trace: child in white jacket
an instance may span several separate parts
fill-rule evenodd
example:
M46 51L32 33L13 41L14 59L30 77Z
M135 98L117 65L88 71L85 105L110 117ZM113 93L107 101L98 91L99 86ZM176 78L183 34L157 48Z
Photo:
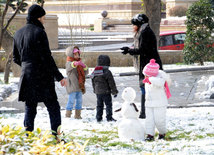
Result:
M143 74L145 75L145 80L144 78L143 83L145 83L145 90L146 94L145 99L146 99L145 103L146 111L146 116L145 127L147 136L146 141L152 141L154 140L155 130L155 126L156 126L159 132L159 138L157 139L165 139L166 129L166 111L168 103L168 99L171 95L168 86L171 82L169 75L167 75L164 71L160 70L159 71L159 66L155 61L154 59L151 59L149 63L145 66L143 70Z

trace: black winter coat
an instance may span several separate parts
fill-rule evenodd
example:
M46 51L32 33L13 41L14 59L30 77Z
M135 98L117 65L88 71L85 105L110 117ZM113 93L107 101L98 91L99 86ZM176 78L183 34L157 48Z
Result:
M134 49L129 49L130 54L133 55L140 55L140 60L139 77L140 83L142 86L142 79L144 79L144 76L142 72L143 68L149 63L151 59L155 59L158 64L160 65L160 69L162 70L162 63L160 57L158 53L157 46L157 42L156 37L154 33L151 28L150 28L148 24L145 29L140 32L141 33L139 37L139 45L138 47L134 47Z
M21 74L19 85L19 96L18 101L24 101L43 102L49 100L56 100L57 96L55 90L54 77L57 81L61 81L63 78L62 74L59 71L55 63L50 51L48 39L46 33L42 24L38 21L29 21L24 27L17 31L14 37L13 59L16 64L20 65L22 69Z
M92 82L93 88L95 94L109 94L116 95L118 94L118 90L117 90L115 82L113 76L111 72L108 68L104 68L106 69L103 69L103 75L96 76L92 78Z

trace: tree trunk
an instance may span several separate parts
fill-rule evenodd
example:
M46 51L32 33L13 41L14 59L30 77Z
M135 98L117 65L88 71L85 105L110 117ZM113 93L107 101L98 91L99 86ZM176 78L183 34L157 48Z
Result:
M1 31L0 34L0 49L2 49L2 45L3 35L3 30L4 29L0 30Z
M11 67L12 62L12 58L13 42L13 38L11 34L7 31L6 30L3 34L2 46L5 51L7 59L6 62L4 72L5 73L4 76L4 82L7 83L9 82L9 75Z
M5 67L4 76L4 83L9 83L9 77L10 71L12 60L12 54L13 56L12 52L13 51L11 51L8 56Z
M2 44L2 48L4 49L7 54L7 55L12 51L13 47L12 44L13 46L13 36L7 31L6 30L3 34Z
M7 83L8 83L9 79L9 75L12 61L12 57L13 41L13 37L7 30L11 22L14 18L22 6L24 1L25 0L21 0L21 3L20 1L19 6L17 3L17 7L15 11L8 21L7 20L5 27L4 24L5 16L6 16L8 9L10 1L11 0L7 0L4 9L2 14L1 12L0 25L0 49L3 48L6 54L7 59L6 63L5 68L4 82ZM43 2L42 6L44 4Z
M157 40L157 45L159 45L159 36L160 30L161 14L161 0L143 0L144 2L145 13L148 17L149 19L149 23L151 28L154 32L156 36Z
M0 28L0 49L2 49L2 43L3 39L4 29L2 28ZM1 27L3 25L2 20L0 17L0 21Z

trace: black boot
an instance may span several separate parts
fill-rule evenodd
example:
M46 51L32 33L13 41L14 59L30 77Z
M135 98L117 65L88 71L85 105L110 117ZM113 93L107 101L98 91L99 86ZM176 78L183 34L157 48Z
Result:
M97 119L97 122L101 122L102 121L102 117L101 119Z
M146 118L145 109L145 94L142 94L141 97L141 110L139 118L144 119Z
M153 136L149 134L148 134L146 139L144 140L147 141L154 141L154 136Z
M106 120L109 122L116 122L116 121L113 117L109 119Z
M165 134L159 134L158 140L159 139L165 139Z

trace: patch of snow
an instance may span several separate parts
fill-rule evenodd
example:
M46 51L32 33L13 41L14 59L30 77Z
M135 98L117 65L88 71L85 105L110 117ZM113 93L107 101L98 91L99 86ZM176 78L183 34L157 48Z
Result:
M184 93L182 92L181 91L180 96L184 96Z
M213 125L214 127L214 107L201 107L199 108L189 108L171 109L167 109L167 126L168 132L174 132L169 136L173 139L169 141L156 139L155 141L151 142L138 141L137 143L133 141L128 141L123 143L137 147L141 148L144 151L139 152L133 148L126 148L115 146L108 146L107 143L122 142L119 138L113 136L111 141L104 144L94 144L86 147L87 150L86 153L95 154L126 154L130 153L134 154L138 154L151 152L151 153L178 154L214 154L213 136L208 136L209 134L214 135ZM95 132L98 131L112 131L117 132L118 123L122 119L121 115L114 113L114 118L118 120L117 122L108 122L105 120L100 123L96 123L96 110L83 110L82 113L83 120L77 120L73 118L64 118L65 110L62 110L62 130L65 134L69 134L74 137L78 137L89 138L96 136L102 136ZM50 129L49 117L46 108L38 107L37 114L35 121L35 129L39 127L43 130L47 130ZM24 113L20 113L18 114L0 114L2 124L7 124L17 126L23 126ZM186 135L186 137L180 137L180 135ZM196 138L201 136L203 138ZM104 113L104 119L105 117L105 111ZM107 145L104 148L103 145Z
M198 84L203 85L204 85L204 91L203 91L199 93L196 94L199 95L199 98L204 99L210 99L212 95L213 93L214 95L214 77L212 74L210 77L206 77L202 76L200 80L199 79Z

